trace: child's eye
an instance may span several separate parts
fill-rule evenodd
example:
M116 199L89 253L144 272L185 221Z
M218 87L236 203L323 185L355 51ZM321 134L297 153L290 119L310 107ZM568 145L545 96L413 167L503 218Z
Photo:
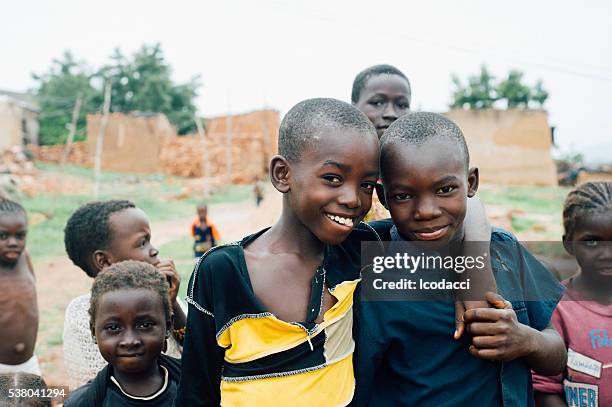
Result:
M375 183L369 182L365 183L364 182L361 186L367 193L372 194L375 188Z
M585 246L590 247L594 247L598 246L599 242L600 241L594 240L587 240L585 241L584 242Z
M106 326L105 327L104 329L111 333L115 333L119 332L121 328L120 327L118 324L110 324Z
M16 236L18 240L24 240L26 237L27 233L25 232L21 232L16 235Z
M396 106L398 106L398 108L405 110L410 108L409 104L405 103L400 103Z
M339 176L331 174L326 174L328 175L324 175L323 178L324 179L331 184L338 185L342 183L342 179Z
M0 240L6 240L8 238L8 234L6 233L0 233Z
M156 325L155 324L154 322L144 322L140 324L140 328L145 329L149 329Z
M410 194L402 193L398 194L396 194L395 193L394 198L396 201L405 201L411 199L412 197Z
M443 186L436 191L437 194L448 194L454 191L457 188L454 186Z

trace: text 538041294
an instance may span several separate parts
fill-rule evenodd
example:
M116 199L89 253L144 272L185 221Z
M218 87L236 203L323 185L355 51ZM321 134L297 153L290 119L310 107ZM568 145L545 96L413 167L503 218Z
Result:
M12 388L8 389L8 398L30 398L49 399L64 398L68 393L68 387L49 387L47 388Z

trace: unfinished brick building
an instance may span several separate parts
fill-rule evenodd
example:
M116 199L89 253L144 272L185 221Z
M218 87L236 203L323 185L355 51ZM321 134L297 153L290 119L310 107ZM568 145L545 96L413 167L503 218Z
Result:
M256 176L263 177L267 176L270 158L276 153L278 129L280 124L279 112L271 110L263 110L238 115L209 118L203 121L205 128L204 139L198 134L178 136L164 115L160 114L149 115L114 113L109 115L102 152L102 170L137 173L162 173L187 177L206 177L229 180L234 183L251 183ZM101 115L87 115L87 141L74 143L68 162L89 167L93 166L96 146L99 134ZM64 145L31 147L37 158L44 161L60 162Z
M267 176L270 158L277 152L277 139L280 122L279 112L272 110L263 110L238 115L209 118L204 121L206 129L204 139L198 134L177 137L164 115L144 117L115 113L110 115L105 138L102 168L106 170L147 173L162 173L187 177L208 177L235 183L252 183L256 176L263 177ZM547 112L538 110L453 110L445 114L461 126L470 149L471 165L480 167L481 182L502 185L531 185L552 186L557 185L556 171L550 152L552 141ZM75 144L70 161L82 165L92 166L100 115L88 115L88 140ZM63 146L44 146L36 151L37 158L49 161L59 161Z
M553 186L557 185L556 169L551 156L552 136L547 112L540 110L498 110L494 109L462 110L458 109L450 111L444 114L457 123L464 133L470 152L470 165L479 167L480 173L480 181L486 183L504 185L526 185Z
M279 112L272 110L263 110L238 115L217 117L206 119L206 130L204 140L197 134L167 139L161 151L160 160L160 168L162 172L175 175L191 177L228 177L235 183L251 183L256 176L263 177L267 176L269 162L271 158L277 152L277 138L280 121ZM207 157L208 164L204 163Z

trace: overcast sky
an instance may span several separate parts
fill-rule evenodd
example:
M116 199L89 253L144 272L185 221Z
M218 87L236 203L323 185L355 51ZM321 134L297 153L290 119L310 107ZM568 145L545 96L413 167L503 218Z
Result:
M444 111L450 102L452 73L464 78L477 72L484 62L497 77L505 76L512 67L524 71L530 85L540 78L551 95L546 105L550 113L550 124L557 126L557 141L563 150L573 149L612 157L612 2L604 0L577 2L538 0L505 2L440 0L435 1L341 0L248 0L176 1L106 0L102 2L71 0L38 1L20 0L2 5L0 88L21 91L35 86L30 73L46 71L52 60L68 49L95 69L104 64L115 47L130 54L143 44L161 43L175 80L184 81L199 74L203 84L197 104L203 116L242 112L267 107L275 108L284 113L301 99L324 96L349 101L352 80L361 69L377 63L390 63L404 71L413 83L413 107L423 110Z

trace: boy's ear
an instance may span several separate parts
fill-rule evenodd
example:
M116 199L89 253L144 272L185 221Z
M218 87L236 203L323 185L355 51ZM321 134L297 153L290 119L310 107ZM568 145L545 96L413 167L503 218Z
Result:
M289 162L282 156L276 155L271 159L270 168L270 175L271 181L273 185L279 192L283 193L287 193L290 189L289 180L290 182L290 175L291 171Z
M103 250L97 250L92 254L93 260L93 266L97 272L99 272L104 268L110 266L112 263L107 252Z
M479 183L479 171L477 167L473 167L469 169L468 174L468 187L467 196L471 198L471 197L475 196L478 189Z
M386 199L386 197L383 183L377 182L375 186L376 191L378 199L385 208L385 209L389 210Z
M564 234L562 238L563 242L563 245L567 253L573 256L574 254L574 250L573 241L569 240L568 239L567 235Z
M95 343L97 343L96 337L95 334L95 329L93 325L90 320L89 325L90 331Z

